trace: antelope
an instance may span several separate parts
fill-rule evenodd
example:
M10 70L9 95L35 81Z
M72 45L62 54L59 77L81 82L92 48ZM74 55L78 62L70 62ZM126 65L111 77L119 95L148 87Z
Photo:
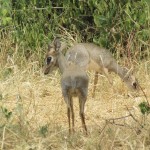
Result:
M52 44L49 44L48 49L45 60L45 65L43 69L45 75L52 71L55 66L59 68L62 75L61 76L61 84L62 94L67 105L67 114L69 126L69 133L74 132L74 116L73 103L73 99L72 99L74 96L79 98L79 113L81 118L82 126L86 134L87 134L87 129L85 121L85 117L84 110L86 99L87 101L88 87L89 79L86 72L80 67L73 63L68 63L65 57L62 53L60 49L61 46L60 39L56 38ZM72 126L71 123L71 118L72 120Z
M92 94L92 97L96 96L95 95L96 86L98 81L98 74L100 73L104 73L104 74L107 78L110 84L112 84L112 81L109 76L108 72L113 72L117 74L123 81L127 85L129 89L136 91L138 88L138 83L135 77L133 76L132 71L133 70L127 70L129 69L120 66L116 61L112 55L107 49L101 48L97 45L92 43L77 43L68 50L66 54L66 59L73 62L84 69L85 70L91 70L95 71L94 86Z

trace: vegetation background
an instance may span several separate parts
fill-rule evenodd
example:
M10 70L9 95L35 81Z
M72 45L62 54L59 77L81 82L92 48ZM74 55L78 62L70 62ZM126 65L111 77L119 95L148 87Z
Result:
M53 75L47 76L43 76L41 70L44 60L44 55L47 49L47 44L52 41L57 35L70 46L75 42L93 42L111 51L120 64L130 67L134 67L138 78L148 98L150 95L149 85L150 87L150 1L148 0L62 0L0 0L0 108L0 145L1 149L81 149L150 149L150 135L149 120L148 116L144 127L140 129L139 124L143 126L141 116L143 116L139 109L139 104L145 100L145 96L140 95L138 98L125 98L124 94L127 90L116 76L112 75L117 92L115 94L105 79L100 81L96 98L92 99L90 92L92 88L92 82L93 74L90 74L91 80L89 92L89 99L87 103L87 109L86 113L89 131L89 137L85 137L84 134L79 132L80 128L80 124L77 117L77 133L68 139L67 133L67 123L65 105L62 98L59 83L60 76L58 72ZM115 118L121 117L119 125L111 122L110 118ZM136 116L138 121L133 120L130 110ZM144 116L149 113L146 109ZM125 119L125 115L130 116ZM77 106L75 103L75 109Z

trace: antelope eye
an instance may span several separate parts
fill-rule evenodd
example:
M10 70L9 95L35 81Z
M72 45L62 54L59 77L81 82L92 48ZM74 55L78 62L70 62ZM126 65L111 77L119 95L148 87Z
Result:
M52 57L47 57L46 61L48 66L48 63L49 65L52 59Z

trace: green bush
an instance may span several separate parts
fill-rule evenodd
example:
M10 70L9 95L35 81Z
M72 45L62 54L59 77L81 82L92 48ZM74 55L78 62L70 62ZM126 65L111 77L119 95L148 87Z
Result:
M56 36L59 35L63 37L64 32L62 32L62 28L66 29L67 32L71 34L73 38L80 42L94 42L104 47L109 49L113 52L119 51L120 56L125 55L131 58L136 53L140 54L138 58L149 55L150 28L149 24L150 20L149 13L149 1L147 0L122 1L116 0L82 0L78 1L74 0L39 0L12 0L12 7L10 7L10 1L6 0L5 3L1 1L2 5L1 4L2 9L0 14L2 17L2 23L1 25L3 29L9 26L9 32L13 33L12 35L12 39L15 43L19 43L24 47L26 47L25 51L21 50L20 49L19 54L27 53L26 52L28 48L32 53L37 52L37 47L42 47L45 45ZM119 44L120 50L118 47Z

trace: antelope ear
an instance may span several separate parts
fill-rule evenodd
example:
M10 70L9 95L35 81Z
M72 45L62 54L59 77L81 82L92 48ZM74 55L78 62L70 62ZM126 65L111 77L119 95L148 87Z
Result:
M56 37L54 41L54 44L56 51L60 51L59 50L61 46L60 38Z

